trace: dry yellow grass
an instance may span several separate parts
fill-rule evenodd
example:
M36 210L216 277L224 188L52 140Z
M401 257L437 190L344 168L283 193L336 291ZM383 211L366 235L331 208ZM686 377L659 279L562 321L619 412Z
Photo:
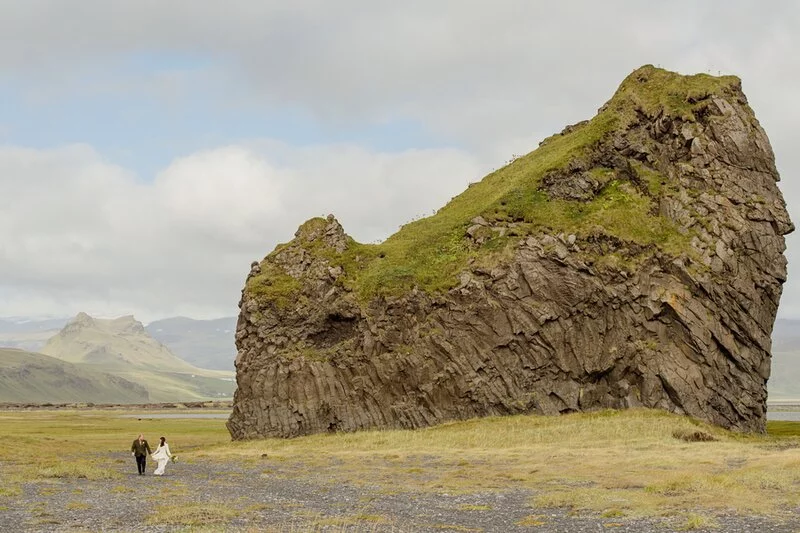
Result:
M113 479L85 450L120 453L120 461L129 461L129 443L140 430L153 440L164 433L184 461L244 461L266 479L279 475L298 479L313 474L317 483L365 485L382 494L408 491L462 493L520 488L533 490L532 507L563 507L594 512L606 518L640 516L677 516L688 530L713 524L715 514L732 512L780 517L800 505L800 423L770 423L773 435L740 435L660 411L634 410L576 414L559 417L517 416L456 422L417 431L374 431L231 443L223 420L120 420L118 412L0 412L0 419L6 438L0 441L0 472L4 481L0 496L3 506L19 494L23 483L34 481L62 483L64 478ZM153 520L192 526L204 518L224 520L227 512L220 506L185 505L186 488L177 482L163 488L163 494L182 500L180 506L163 507ZM710 442L690 442L674 437L703 431L717 440ZM347 521L370 527L371 516L346 516ZM464 512L480 512L480 501ZM532 513L530 523L542 521Z
M94 460L85 460L78 462L58 462L39 467L33 471L34 478L63 478L78 479L101 480L118 479L122 476L115 471L109 470L103 462Z
M81 479L96 480L113 480L121 477L117 471L108 467L107 453L119 453L117 461L130 462L130 444L140 431L149 438L152 445L160 435L167 435L174 451L190 450L205 445L229 442L230 438L221 419L122 419L120 411L82 410L58 410L54 411L0 411L0 426L4 432L0 443L0 478L3 482L0 499L15 497L21 493L23 484L37 481Z
M322 472L333 482L378 485L385 490L426 490L464 492L521 487L535 489L534 507L565 507L619 516L683 515L687 524L707 520L716 513L732 512L781 516L800 504L800 441L797 437L777 437L735 434L682 417L658 411L636 410L576 414L559 417L518 416L465 421L417 431L379 431L230 443L195 453L203 458L260 460L264 453L270 461L295 464L297 477L309 471ZM673 436L702 431L717 439L712 442L688 442Z
M171 525L201 526L218 523L223 523L241 516L242 512L223 503L205 503L181 502L177 504L163 505L156 506L154 513L147 518L148 524Z
M73 501L68 503L65 507L68 510L78 510L83 511L91 509L92 507L91 505L84 502L77 501Z
M313 520L310 526L319 528L331 526L337 526L343 528L346 526L361 526L361 531L371 530L375 530L379 524L389 524L390 521L385 517L381 515L371 514L360 514L356 515L346 515L340 516L320 517Z

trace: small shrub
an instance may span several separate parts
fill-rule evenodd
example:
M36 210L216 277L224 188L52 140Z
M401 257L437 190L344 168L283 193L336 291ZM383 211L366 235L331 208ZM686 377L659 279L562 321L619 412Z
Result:
M691 531L700 529L704 529L716 527L717 525L714 520L702 515L694 514L687 515L685 524L679 528L682 531Z
M713 442L718 440L717 438L703 431L688 431L684 429L677 429L671 434L674 438L688 442Z
M86 479L91 480L106 480L117 479L122 476L116 471L111 471L104 467L88 463L59 463L53 465L45 466L40 468L36 471L37 477L42 478Z
M468 504L464 504L459 507L459 510L466 511L488 511L493 509L490 505L478 505Z
M152 525L180 525L193 526L223 523L239 516L241 512L227 505L210 503L198 504L187 503L178 505L165 505L157 507L155 512L152 516L148 518L148 523Z
M524 527L537 527L541 526L545 524L544 515L529 515L516 522L516 525Z
M16 486L7 486L3 487L0 487L0 497L12 497L19 496L22 492L20 487Z
M68 510L87 510L91 508L91 505L88 504L83 502L73 501L74 502L69 502L66 506L67 511Z

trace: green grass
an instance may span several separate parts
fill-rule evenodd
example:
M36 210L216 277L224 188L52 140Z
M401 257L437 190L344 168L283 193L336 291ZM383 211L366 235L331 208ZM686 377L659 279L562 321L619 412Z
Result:
M653 117L660 112L689 121L697 121L697 115L709 103L707 98L712 95L729 96L742 85L740 79L735 76L723 76L717 77L706 74L698 74L690 76L684 76L648 65L638 69L624 80L608 105L609 109L621 115L626 121L634 118L635 109L640 109Z
M211 399L232 398L235 388L234 373L223 371L204 371L196 374L165 371L127 365L112 365L72 363L53 357L0 346L0 402L25 403L109 403L113 404L188 401L203 401ZM118 378L124 378L128 383L121 383Z
M68 503L65 507L68 510L84 511L93 508L90 504L83 502L73 501Z
M7 498L19 496L22 492L21 488L18 486L5 484L7 485L0 487L0 498L8 497Z
M478 504L464 504L459 506L459 510L464 511L487 511L492 510L492 506L488 505Z
M60 411L0 411L0 423L4 435L0 442L0 464L15 465L5 478L19 482L50 479L89 479L100 480L117 479L120 475L108 466L104 453L116 453L121 461L133 463L130 453L131 442L142 432L153 448L161 435L166 436L173 452L181 455L200 446L228 442L230 438L223 419L123 419L118 411ZM86 453L87 448L91 448L91 454Z
M307 237L326 225L325 219L312 219L301 226L298 238L288 245L280 245L261 264L262 272L248 281L247 292L282 308L300 298L301 281L287 274L280 265L281 255L296 245L343 268L346 274L341 283L352 289L362 302L381 295L397 295L416 287L434 293L448 290L457 284L457 275L471 260L489 264L507 259L508 249L526 234L570 232L582 237L599 232L645 247L639 254L656 249L675 255L686 250L691 236L658 214L658 196L671 192L671 184L655 170L638 163L634 184L626 177L601 167L588 169L604 186L595 198L587 202L551 199L540 190L542 179L548 172L564 168L571 161L590 163L590 154L615 131L624 130L643 112L652 115L661 113L693 122L708 103L707 96L730 94L740 83L736 76L716 77L707 75L683 76L646 65L632 73L622 84L613 97L594 118L564 134L551 136L536 150L517 159L472 185L432 216L408 223L382 243L375 245L361 244L351 240L346 251L340 254ZM514 237L491 237L480 246L473 246L464 236L471 219L480 215L489 221L518 223Z
M529 527L538 527L542 526L546 524L547 518L545 515L529 515L516 522L516 526Z
M776 437L796 437L800 438L800 422L786 421L767 421L767 431L769 435Z
M83 461L81 462L58 462L44 466L39 467L35 472L35 477L40 478L59 478L101 480L118 479L122 477L119 473L109 470L105 462L97 461Z
M129 387L96 368L73 364L53 357L11 348L0 348L0 402L40 403L49 402L53 403L92 402L142 403L148 401L147 391L142 387Z
M261 273L248 280L247 284L247 288L249 292L255 295L266 297L275 302L279 308L286 308L291 302L293 297L299 290L301 286L299 281L286 273L282 268L268 261L261 262Z
M690 513L686 518L685 523L678 529L681 531L691 531L701 529L714 529L719 526L715 520L706 516Z

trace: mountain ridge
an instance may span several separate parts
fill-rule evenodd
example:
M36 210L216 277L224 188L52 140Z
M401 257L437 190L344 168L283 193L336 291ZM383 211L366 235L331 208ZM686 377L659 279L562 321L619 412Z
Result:
M223 371L198 368L174 355L168 348L151 337L142 324L131 315L110 319L93 318L82 311L64 326L58 334L50 338L41 351L44 355L51 356L71 363L83 365L118 376L146 387L153 401L195 400L228 396L233 392L232 373Z
M143 386L112 374L97 371L82 365L77 365L45 355L0 347L0 402L31 403L80 402L105 403L140 403L149 401L149 393Z
M236 328L237 317L222 317L214 319L200 320L187 317L171 317L154 321L146 326L147 332L154 338L166 346L180 358L199 367L220 370L232 370L236 352L234 335Z

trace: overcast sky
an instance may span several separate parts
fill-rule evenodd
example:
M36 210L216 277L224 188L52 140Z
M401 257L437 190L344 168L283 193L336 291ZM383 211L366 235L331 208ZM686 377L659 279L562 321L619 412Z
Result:
M252 260L261 259L308 218L334 212L351 236L365 243L383 239L408 220L428 214L513 155L531 152L541 138L594 114L628 73L647 62L684 73L731 73L742 77L744 90L773 144L790 213L800 223L800 151L796 145L800 116L800 4L791 1L553 2L522 0L302 1L0 0L0 316L70 316L82 311L107 317L133 313L144 321L180 314L203 319L236 314L239 293ZM788 237L789 276L779 315L800 318L800 237Z

